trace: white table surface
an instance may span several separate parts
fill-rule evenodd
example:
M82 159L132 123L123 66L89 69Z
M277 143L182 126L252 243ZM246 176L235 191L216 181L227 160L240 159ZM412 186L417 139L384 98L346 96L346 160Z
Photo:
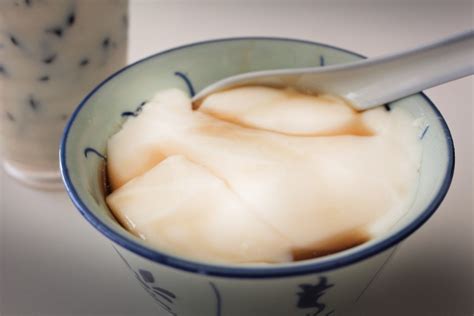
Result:
M370 56L374 56L411 47L425 41L431 41L456 32L474 28L473 1L336 1L238 2L210 3L194 1L132 1L130 21L130 62L158 51L190 42L222 37L258 35L302 38L331 44ZM117 258L109 242L83 219L70 202L65 192L50 193L31 190L20 185L0 171L0 316L37 315L159 315L160 311ZM456 146L456 172L451 189L441 207L427 223L402 244L393 259L373 283L354 310L354 315L461 315L473 315L473 188L472 184L473 110L473 78L469 77L428 90L427 94L441 110L451 128Z

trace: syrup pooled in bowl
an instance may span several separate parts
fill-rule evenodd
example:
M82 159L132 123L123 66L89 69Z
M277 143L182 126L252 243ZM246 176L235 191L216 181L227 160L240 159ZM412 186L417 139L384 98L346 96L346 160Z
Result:
M231 89L208 96L198 109L193 110L190 98L182 91L174 89L159 92L143 109L141 114L126 121L121 130L109 139L107 172L112 192L106 200L114 215L125 228L159 250L199 261L227 263L278 263L310 259L338 252L361 244L389 230L407 211L414 197L418 181L421 151L417 125L409 114L398 108L388 111L382 107L360 113L356 112L340 98L327 95L308 95L289 89L250 86Z

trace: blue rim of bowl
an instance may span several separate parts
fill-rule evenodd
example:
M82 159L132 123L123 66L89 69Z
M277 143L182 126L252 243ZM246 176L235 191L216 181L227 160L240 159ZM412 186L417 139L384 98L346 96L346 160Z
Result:
M66 147L70 130L78 114L92 96L104 85L121 73L134 66L150 59L176 51L194 46L220 42L246 40L265 40L295 42L329 48L347 53L362 58L366 57L348 50L321 43L305 40L277 37L237 37L235 38L223 38L197 42L169 49L152 55L135 62L123 68L110 76L102 82L85 97L73 113L66 125L61 142L60 151L60 170L67 191L73 203L84 217L99 231L114 242L132 252L155 262L174 268L194 273L220 277L239 278L266 278L285 277L324 272L348 266L375 255L394 246L406 238L419 228L432 216L443 200L446 195L451 183L454 171L455 157L453 140L448 127L440 112L429 98L423 93L418 94L425 99L439 117L448 146L448 164L443 182L435 197L424 211L412 222L394 235L375 243L371 246L354 253L320 262L316 261L301 265L273 267L228 267L197 262L170 255L144 246L115 232L90 211L77 192L71 180L67 164Z

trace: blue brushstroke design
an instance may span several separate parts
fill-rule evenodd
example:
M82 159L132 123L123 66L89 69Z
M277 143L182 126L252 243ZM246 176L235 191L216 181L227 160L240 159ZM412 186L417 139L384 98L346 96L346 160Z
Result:
M319 57L320 62L320 66L325 66L325 59L323 55L320 55L320 59Z
M195 93L195 91L193 85L191 81L186 74L182 73L183 72L176 71L174 74L179 77L183 79L188 89L189 93L191 97L194 97Z
M124 112L120 115L123 117L131 116L135 117L138 115L134 112L126 111L128 112Z
M173 293L167 290L160 287L153 287L153 289L162 293L166 295L167 295L172 298L176 298L176 295Z
M167 301L172 304L173 304L173 303L172 299L166 296L158 291L157 291L153 289L154 290L152 290L154 294L159 296Z
M123 261L129 269L133 271L133 269L128 262L118 250L113 244L112 247Z
M177 314L173 312L172 308L160 300L161 299L155 296L157 295L160 297L173 304L173 302L170 298L165 296L164 294L169 295L172 299L176 298L176 295L169 291L159 287L151 287L146 283L154 283L155 279L152 273L148 270L140 269L138 273L132 268L128 262L123 256L116 248L116 247L112 245L113 248L130 270L134 273L136 278L139 282L142 287L154 298L155 302L167 312L172 315L177 316Z
M157 294L152 290L150 288L148 284L140 278L139 274L132 269L132 270L135 274L136 279L137 279L145 291L147 291L152 297L158 305L162 308L167 312L171 314L176 316L177 315L173 312L171 307L169 306L158 297L154 294Z
M297 307L300 309L313 308L317 308L317 312L312 315L318 315L325 311L326 307L325 303L320 302L320 299L325 295L327 290L335 286L328 282L328 278L324 276L320 276L317 284L309 284L307 283L298 285L300 290L297 294L298 298Z
M386 266L393 256L398 248L395 248L395 249L388 257L385 261L376 272L374 275L362 291L359 295L355 301L356 304L358 301L370 286L377 277L381 272L385 266Z
M105 161L107 161L107 158L95 149L91 147L87 147L84 151L84 154L85 158L88 158L89 153L93 153Z
M430 125L427 125L423 131L422 132L420 136L420 140L422 140L424 138L430 127Z
M139 271L138 271L143 280L148 283L154 283L155 281L155 280L152 273L149 271L143 269L139 269Z
M222 301L220 293L218 289L214 283L213 282L209 282L210 286L211 286L216 297L216 305L217 303L216 310L216 316L221 316L222 305Z
M142 101L133 112L129 111L124 112L120 115L123 117L127 117L131 116L136 117L142 112L143 108L147 103L149 101Z

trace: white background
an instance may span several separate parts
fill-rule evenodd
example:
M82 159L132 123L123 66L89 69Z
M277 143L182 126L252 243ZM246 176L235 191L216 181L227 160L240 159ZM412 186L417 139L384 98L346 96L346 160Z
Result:
M257 35L301 38L330 44L371 56L402 50L474 27L473 1L335 1L261 1L223 1L214 3L202 1L132 1L130 17L130 62L164 49L191 42L222 37ZM160 311L117 258L109 242L85 221L71 204L65 192L50 193L34 191L21 186L0 172L0 316L36 315L159 315ZM436 315L456 316L473 315L473 188L472 184L473 110L473 78L469 77L428 90L427 94L441 110L451 128L456 146L456 170L451 190L436 214L419 230L403 243L389 264L373 283L354 310L354 315Z

